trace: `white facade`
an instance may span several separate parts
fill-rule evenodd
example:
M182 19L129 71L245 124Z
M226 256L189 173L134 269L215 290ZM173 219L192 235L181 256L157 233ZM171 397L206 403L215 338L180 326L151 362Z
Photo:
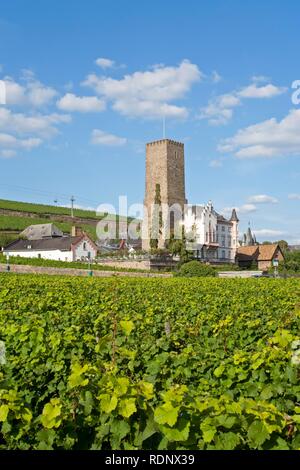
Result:
M13 250L9 251L10 250L4 250L4 254L15 257L37 258L60 261L65 261L69 262L74 261L73 256L73 251L49 250L27 250L17 251Z
M230 220L224 218L215 211L211 202L207 204L195 206L189 205L185 214L184 223L187 241L187 248L194 251L198 258L210 261L235 262L236 251L238 246L238 220L234 211Z
M236 252L238 245L238 235L236 234L236 230L235 226L231 223L225 223L219 222L217 225L217 242L219 246L218 249L218 260L229 260L233 263L235 260Z
M19 249L17 242L11 244L3 251L4 255L24 257L27 258L38 258L59 261L65 261L67 262L92 260L96 258L97 252L97 248L89 238L86 236L73 244L71 239L66 249L60 249L54 246L55 244L61 240L66 240L62 236L59 241L57 237L53 239L53 247L51 250L51 239L32 241L29 240L20 244L22 245ZM47 248L43 249L42 247L36 248L34 246L35 242L39 242L43 241L47 243Z
M97 250L93 244L89 239L83 239L82 241L77 244L74 250L74 261L78 261L87 259L88 258L93 259L95 258L97 254Z

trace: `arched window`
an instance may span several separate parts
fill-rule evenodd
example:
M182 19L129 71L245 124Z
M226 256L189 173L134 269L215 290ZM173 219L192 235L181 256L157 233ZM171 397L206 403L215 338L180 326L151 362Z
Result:
M86 247L86 242L84 242L83 245L83 249L85 252L87 248Z

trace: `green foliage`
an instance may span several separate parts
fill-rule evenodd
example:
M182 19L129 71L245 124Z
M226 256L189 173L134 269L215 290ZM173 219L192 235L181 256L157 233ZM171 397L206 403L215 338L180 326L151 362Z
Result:
M300 281L296 279L190 279L84 278L17 275L2 273L0 277L0 340L2 347L0 370L0 448L26 450L77 449L159 449L226 449L300 449L300 406L299 361L295 360L300 344Z
M176 274L176 276L185 277L215 277L216 275L216 270L212 267L210 266L195 260L187 262L182 265L181 265L180 269Z
M295 274L300 275L300 250L295 250L297 251L286 251L285 253L285 257L284 261L280 262L279 265L279 272L283 274ZM273 266L270 270L270 271L274 272L274 270Z
M150 246L151 250L155 250L158 248L159 244L159 240L161 236L162 232L163 222L161 206L161 196L160 185L156 183L155 193L153 217L151 227L151 231Z

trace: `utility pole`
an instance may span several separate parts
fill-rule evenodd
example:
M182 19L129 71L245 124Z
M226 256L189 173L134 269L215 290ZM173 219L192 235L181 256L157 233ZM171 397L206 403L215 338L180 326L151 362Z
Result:
M71 217L74 218L74 203L75 199L74 196L71 196Z

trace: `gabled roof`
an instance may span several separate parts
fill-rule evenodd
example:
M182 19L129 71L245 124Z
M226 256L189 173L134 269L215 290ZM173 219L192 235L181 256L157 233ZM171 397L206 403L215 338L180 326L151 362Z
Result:
M65 237L45 238L37 240L28 240L20 239L15 241L11 243L5 247L4 251L25 251L48 250L53 250L70 251L72 245L76 245L83 237L81 236L75 237L67 236Z
M237 250L237 258L240 260L250 260L265 261L269 261L273 260L278 251L283 255L279 245L277 244L272 244L268 245L255 245L240 247Z
M273 259L278 249L281 251L279 245L277 244L273 244L271 245L260 245L259 248L259 252L258 261L268 261Z
M47 237L61 237L63 236L63 232L59 229L52 223L47 223L49 224L37 224L31 225L21 232L20 236L25 237L29 240L38 240Z
M237 256L239 260L257 260L257 259L259 255L259 246L255 245L251 245L253 246L247 246L239 247L237 250Z

